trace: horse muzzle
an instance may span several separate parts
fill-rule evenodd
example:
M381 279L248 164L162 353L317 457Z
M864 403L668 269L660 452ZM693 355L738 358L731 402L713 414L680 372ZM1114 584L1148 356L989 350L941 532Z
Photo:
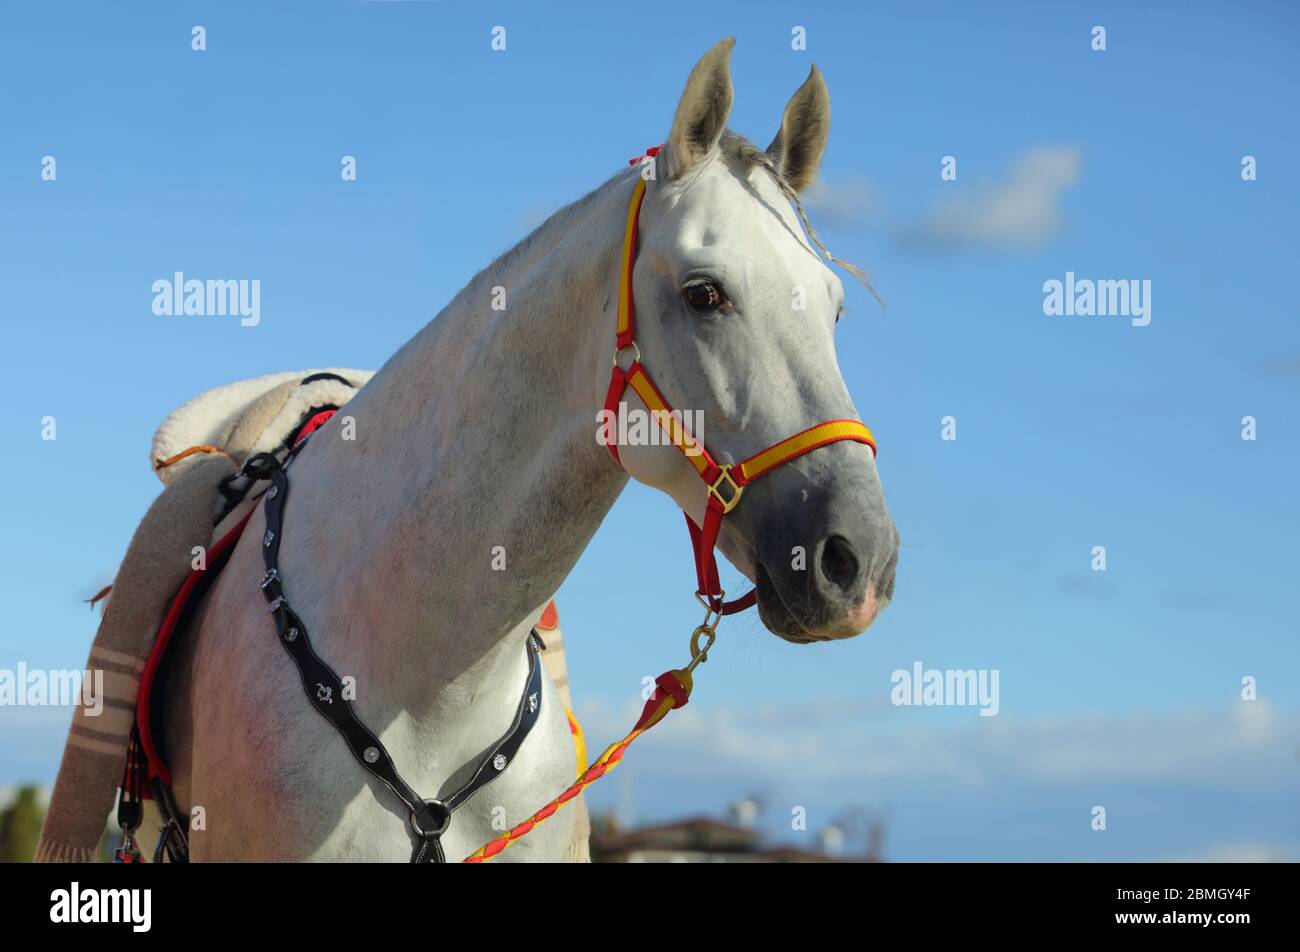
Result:
M858 503L828 493L819 505L800 492L799 502L775 509L790 513L768 519L759 531L756 548L755 578L760 616L770 631L795 644L834 640L859 635L871 625L892 598L899 551L899 535L880 498Z

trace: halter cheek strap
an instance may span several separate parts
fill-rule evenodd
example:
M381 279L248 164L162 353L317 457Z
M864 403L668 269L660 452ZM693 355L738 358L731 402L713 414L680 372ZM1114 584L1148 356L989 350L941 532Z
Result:
M702 527L686 516L694 554L697 579L697 596L710 611L725 616L752 606L756 600L755 590L738 599L724 602L714 550L723 517L739 505L745 486L779 466L830 443L847 440L866 444L876 454L876 443L868 427L856 420L834 420L816 424L751 456L737 464L719 464L699 440L692 435L653 382L642 363L635 337L635 309L632 279L637 250L639 215L647 183L639 177L632 193L627 214L619 280L616 344L605 409L617 418L626 391L630 387L644 403L668 438L692 465L706 486L707 504ZM621 462L614 440L606 444L616 461ZM625 370L619 361L629 349L633 353Z

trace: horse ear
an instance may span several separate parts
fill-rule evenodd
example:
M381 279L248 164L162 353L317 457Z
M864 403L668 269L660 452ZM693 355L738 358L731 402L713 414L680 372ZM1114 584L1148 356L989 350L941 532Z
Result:
M667 143L669 179L680 178L717 147L732 107L733 95L729 61L735 38L726 38L715 45L702 57L691 72L679 104Z
M814 64L808 77L787 104L779 130L767 151L786 181L797 191L801 191L814 181L828 138L830 125L830 103L828 91L820 70Z

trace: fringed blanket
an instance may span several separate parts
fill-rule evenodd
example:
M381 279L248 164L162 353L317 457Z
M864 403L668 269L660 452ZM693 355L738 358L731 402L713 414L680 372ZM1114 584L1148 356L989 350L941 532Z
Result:
M206 392L170 414L154 436L150 464L166 486L141 521L114 580L86 665L87 672L103 671L103 705L76 708L35 858L39 862L93 862L122 778L137 705L140 677L169 603L191 570L197 546L206 551L223 528L213 522L237 519L254 504L251 498L228 514L231 473L253 452L276 451L314 409L343 406L374 373L344 369L276 374L234 383Z

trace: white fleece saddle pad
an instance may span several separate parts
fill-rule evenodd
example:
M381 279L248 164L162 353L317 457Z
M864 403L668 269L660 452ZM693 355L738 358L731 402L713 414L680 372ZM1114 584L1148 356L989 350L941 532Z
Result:
M155 469L155 461L168 459L193 446L209 445L238 454L275 451L311 408L328 405L343 406L374 375L374 371L345 368L323 369L275 373L222 385L199 394L169 414L154 434L150 454L150 466L164 483L169 483L179 471L174 467ZM307 381L289 392L282 407L267 407L268 419L251 446L232 446L231 441L237 427L254 406L277 388L294 381Z

